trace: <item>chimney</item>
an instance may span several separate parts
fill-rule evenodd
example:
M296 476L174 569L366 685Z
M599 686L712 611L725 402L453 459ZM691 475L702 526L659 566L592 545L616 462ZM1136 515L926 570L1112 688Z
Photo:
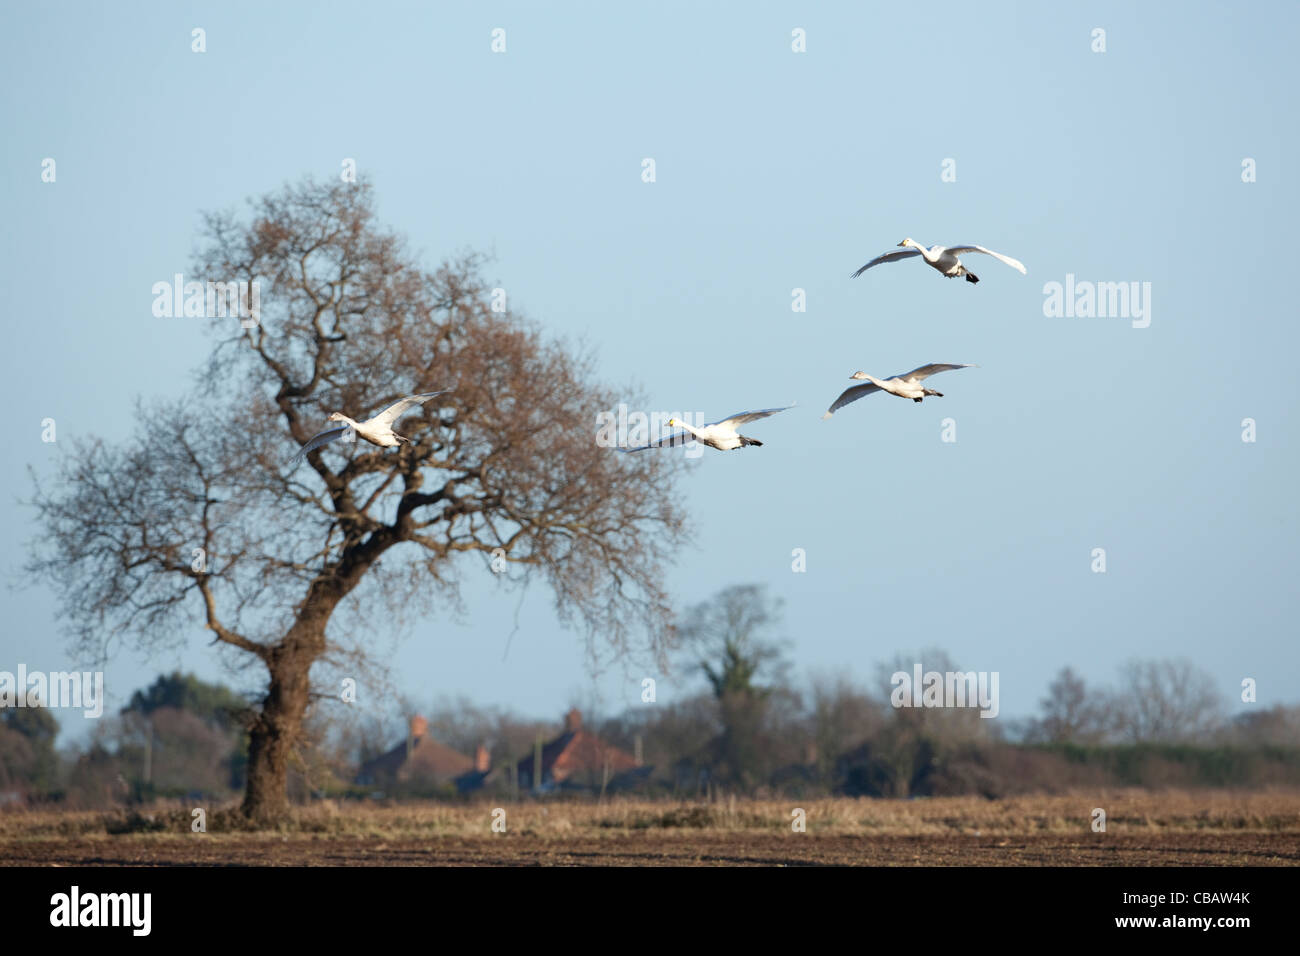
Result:
M475 756L475 768L477 772L484 773L489 772L491 765L491 759L490 754L486 746L480 744L477 748Z
M428 724L427 719L422 716L417 714L410 718L409 727L409 735L413 740L417 740L427 735L428 731Z
M582 714L577 708L573 708L566 713L564 720L564 728L566 733L575 733L581 729L582 721Z

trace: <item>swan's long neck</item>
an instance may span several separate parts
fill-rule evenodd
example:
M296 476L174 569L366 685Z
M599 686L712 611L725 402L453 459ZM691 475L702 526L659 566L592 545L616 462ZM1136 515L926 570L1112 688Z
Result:
M677 426L687 431L694 436L699 437L699 431L691 425L683 421L678 421Z
M358 423L349 417L340 413L340 419L341 423L354 429L354 430L358 427Z
M933 262L938 260L938 254L932 255L929 248L919 243L912 242L908 244L919 251L928 262Z

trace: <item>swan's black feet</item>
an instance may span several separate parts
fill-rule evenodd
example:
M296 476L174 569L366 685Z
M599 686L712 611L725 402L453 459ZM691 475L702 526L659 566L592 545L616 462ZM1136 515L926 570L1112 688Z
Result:
M972 283L977 283L980 281L978 277L972 273L966 272L965 277L966 281Z
M918 403L922 402L923 399L920 397L918 397L913 399L913 401Z

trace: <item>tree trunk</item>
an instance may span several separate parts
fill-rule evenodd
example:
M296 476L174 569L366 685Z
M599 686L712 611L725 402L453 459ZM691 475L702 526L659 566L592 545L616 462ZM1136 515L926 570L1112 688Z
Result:
M310 698L310 667L325 649L324 632L327 615L299 621L266 663L270 672L269 688L261 710L251 725L246 789L241 811L246 818L261 825L274 824L286 818L289 813L287 778L291 753L301 738L302 727Z

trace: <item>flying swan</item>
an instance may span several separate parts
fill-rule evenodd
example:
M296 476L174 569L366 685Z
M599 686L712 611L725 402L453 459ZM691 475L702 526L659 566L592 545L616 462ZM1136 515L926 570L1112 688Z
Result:
M662 438L646 445L633 448L618 448L623 452L635 452L649 448L682 445L694 440L718 450L732 450L748 445L761 446L763 442L738 434L737 426L770 416L794 406L774 408L738 413L718 422L707 424L698 428L671 417L666 424L670 427L678 427L686 430Z
M297 465L307 453L330 442L340 439L349 428L353 429L356 435L380 447L393 447L412 440L393 432L392 425L396 419L410 408L451 390L445 389L435 392L417 394L405 397L386 408L374 417L359 423L339 412L332 413L328 420L345 423L338 426L321 431L306 442L290 461L289 465Z
M973 366L969 364L946 364L932 363L884 380L876 378L862 371L855 372L850 378L856 380L867 380L869 384L853 386L841 393L823 416L823 420L830 418L836 410L876 391L884 391L902 398L909 398L916 402L921 402L925 396L943 397L941 392L921 386L922 381L936 373Z
M977 283L979 278L967 270L958 257L962 253L976 252L990 255L1025 275L1027 269L1021 262L977 245L962 245L950 247L935 245L927 249L910 238L906 238L898 245L905 251L885 253L868 262L850 276L855 278L876 265L921 255L928 264L949 278L964 276L968 282Z

